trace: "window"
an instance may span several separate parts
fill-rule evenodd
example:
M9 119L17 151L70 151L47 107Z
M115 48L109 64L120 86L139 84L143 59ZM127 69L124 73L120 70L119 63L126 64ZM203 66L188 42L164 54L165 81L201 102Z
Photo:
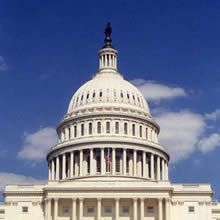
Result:
M189 206L188 209L189 213L194 213L195 211L195 207L193 206Z
M120 158L121 160L120 156L116 156L116 172L120 172Z
M99 96L102 97L102 91L100 91Z
M127 94L127 98L130 99L130 97L128 93Z
M84 124L81 124L81 136L84 136Z
M83 94L81 97L81 102L83 99Z
M93 93L93 98L95 98L95 90Z
M106 213L112 213L112 207L111 206L108 206L104 207L105 214Z
M119 132L119 122L116 122L115 125L115 133L118 134Z
M100 156L97 156L96 159L96 169L99 174L101 171L101 160Z
M22 212L24 213L28 213L28 208L29 207L25 206L23 207L22 208Z
M88 93L86 98L88 99L89 97L89 93Z
M142 125L141 127L140 125L139 130L140 137L142 137Z
M92 132L92 123L90 121L89 126L89 133L91 136Z
M75 124L74 129L74 137L78 136L77 135L77 126Z
M135 136L135 124L132 124L132 135Z
M124 134L127 135L128 133L128 124L126 123L124 123Z
M125 213L129 213L129 206L123 206L122 208L122 212Z
M148 128L146 128L146 139L148 139Z
M87 212L88 214L93 213L94 213L94 207L87 207Z
M97 125L97 133L100 134L101 132L101 122L98 122Z
M72 129L68 128L69 139L71 139L71 130Z
M152 206L148 206L147 208L147 212L150 213L154 213L154 207Z
M123 93L121 91L121 98L123 98Z
M5 214L5 210L0 210L0 214Z
M63 214L68 214L70 210L70 208L68 207L63 207Z
M106 122L106 133L110 133L110 122Z

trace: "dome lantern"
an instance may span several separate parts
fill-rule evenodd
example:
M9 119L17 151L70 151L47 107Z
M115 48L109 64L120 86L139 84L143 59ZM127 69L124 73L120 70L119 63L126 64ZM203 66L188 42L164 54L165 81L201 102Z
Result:
M99 73L104 72L111 70L112 70L113 73L117 73L117 50L114 49L112 45L112 41L111 36L112 31L111 24L108 22L106 26L105 31L104 47L100 50L99 51Z

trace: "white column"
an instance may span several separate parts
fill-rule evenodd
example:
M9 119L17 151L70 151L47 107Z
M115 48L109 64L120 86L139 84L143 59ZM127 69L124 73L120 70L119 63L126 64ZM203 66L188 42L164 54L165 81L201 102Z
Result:
M132 155L129 155L129 176L132 176L133 174L133 160Z
M83 174L83 150L80 150L80 158L79 165L80 171L79 175L82 176Z
M80 198L79 201L79 220L82 220L83 214L83 198Z
M137 220L137 198L134 198L133 201L133 220Z
M119 198L116 198L115 201L115 220L119 220Z
M97 201L97 220L101 220L101 198L98 198Z
M135 149L133 152L133 166L134 176L137 176L137 152Z
M79 176L79 155L75 156L77 155L75 154L74 168L74 172L75 176Z
M160 178L160 158L161 157L157 156L157 179L159 182Z
M170 220L170 199L167 198L165 201L166 212L166 216L165 220Z
M115 175L116 169L116 149L114 148L112 148L112 175Z
M151 154L151 179L154 179L155 175L154 177L154 156L155 155Z
M93 157L94 159L93 153L93 149L90 149L90 175L93 175L94 173L94 168Z
M140 200L140 220L144 220L144 200L142 197Z
M60 174L60 163L59 156L57 156L56 161L56 180L59 180Z
M70 178L73 178L73 174L74 160L74 154L73 150L70 154L70 169L69 167L70 171Z
M123 149L123 175L126 175L126 156L127 158L126 153L126 149Z
M50 169L52 169L51 173L52 177L51 175L51 180L54 180L55 176L55 163L54 159L50 162L52 163L52 168Z
M73 198L72 201L72 219L70 220L76 220L76 198Z
M55 198L54 201L54 220L57 220L58 218L58 198Z
M165 180L165 171L166 173L165 168L165 162L163 158L162 160L162 180Z
M165 180L169 180L169 171L168 162L165 162L165 171L166 169L165 176Z
M149 178L149 158L147 158L146 163L146 177Z
M101 148L101 175L104 175L106 170L105 163L104 152L104 148Z
M143 161L142 165L143 169L142 167L143 171L143 176L145 179L147 175L146 168L146 152L143 151Z
M47 199L47 220L51 220L51 199Z
M162 200L160 197L158 200L158 220L162 220L162 212L163 214L162 205Z
M62 159L62 179L65 179L66 177L66 156L64 152Z

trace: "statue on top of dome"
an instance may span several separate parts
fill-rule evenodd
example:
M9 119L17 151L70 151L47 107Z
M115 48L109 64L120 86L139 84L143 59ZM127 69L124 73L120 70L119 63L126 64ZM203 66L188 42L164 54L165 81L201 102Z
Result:
M104 31L105 35L105 39L104 41L105 43L104 48L107 47L112 47L112 41L111 36L112 30L110 22L108 22L105 28L105 33Z

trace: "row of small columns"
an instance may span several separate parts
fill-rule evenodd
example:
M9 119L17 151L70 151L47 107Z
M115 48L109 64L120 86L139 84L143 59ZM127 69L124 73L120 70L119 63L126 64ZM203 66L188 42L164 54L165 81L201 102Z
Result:
M129 167L129 174L127 174L127 149L123 148L122 163L122 175L136 176L145 178L149 178L158 180L168 180L168 164L166 160L159 156L151 153L150 158L150 170L149 167L149 163L147 163L146 154L148 152L142 151L142 165L137 171L137 150L133 150L133 169L131 170L132 165L128 165ZM76 177L89 175L92 176L96 175L96 168L94 165L94 148L89 149L90 161L89 159L90 173L85 175L83 167L84 163L84 159L83 150L79 150L79 173L76 169L76 163L74 163L74 155L76 151L70 152L70 158L68 158L65 152L62 156L62 171L60 176L60 155L52 159L49 163L49 180L57 180ZM104 148L101 148L101 175L110 174L106 172L106 162ZM111 175L116 175L116 149L112 147L112 152L111 159L112 157L111 166ZM66 173L66 168L67 162L66 164L67 158L68 160L68 172ZM156 167L155 164L155 157L156 159ZM74 167L75 169L75 176L74 173ZM140 170L142 171L140 175ZM139 176L138 174L139 171Z
M48 199L45 200L45 220L57 220L58 218L58 198L53 199L54 200L53 219L52 216L52 199L48 198ZM170 220L170 199L168 199L158 198L158 220L164 220L163 217L163 212L164 214L163 207L163 199L165 202L165 220ZM144 204L145 198L132 198L133 200L133 220L137 220L138 218L138 199L140 202L140 220L144 220ZM76 198L72 198L72 209L71 220L77 220L82 220L83 216L83 202L84 198L79 198L79 212L78 219L77 219L76 212L76 204L77 200ZM97 198L97 213L96 220L101 220L101 203L102 199L101 198ZM119 220L119 204L120 200L119 198L115 198L115 220Z
M140 138L145 139L152 142L158 143L158 139L157 134L158 136L156 129L155 129L151 127L147 127L143 125L138 126L138 124L136 123L131 122L127 122L120 123L120 121L114 121L119 123L119 129L117 133L115 128L115 126L114 128L115 123L112 123L110 119L109 121L103 120L99 120L98 122L101 122L101 131L102 132L98 133L97 123L96 121L88 121L76 124L72 124L68 126L62 128L62 129L59 133L59 143L65 142L77 137L81 137L85 136L109 134L126 135L126 136L131 137L136 137ZM105 124L105 122L110 122L110 128L109 133L105 131L107 130ZM125 134L124 127L123 127L125 123L127 123L127 133ZM92 129L91 133L89 133L89 123L92 123ZM135 135L133 135L132 127L134 123L135 127L134 131ZM141 130L141 136L140 133L140 127L142 127ZM81 125L83 125L83 132L81 126Z
M99 67L100 69L108 67L112 68L117 69L117 63L116 54L114 53L110 53L104 52L106 53L101 53L99 57Z

